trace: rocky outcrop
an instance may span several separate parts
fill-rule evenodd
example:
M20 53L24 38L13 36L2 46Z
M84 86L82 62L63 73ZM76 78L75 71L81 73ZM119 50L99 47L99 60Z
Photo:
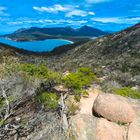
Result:
M93 109L94 113L93 116L88 114L78 114L74 116L70 119L70 133L71 139L78 140L139 140L140 138L140 112L139 108L140 108L139 100L134 100L111 94L105 94L103 93L98 95L93 104Z
M140 124L139 126L137 120L138 122L137 118L135 121L130 124L128 134L128 140L139 140L140 138ZM139 119L140 119L140 118L139 117Z
M96 132L97 138L97 140L124 140L125 136L124 130L118 125L118 124L110 122L105 119L101 119L103 118L99 119L97 126Z
M107 120L102 118L98 118L85 114L80 114L82 115L77 115L73 117L72 118L70 121L70 131L71 139L73 138L75 140L125 140L125 132L118 124L108 121Z
M140 100L129 99L130 104L132 105L136 112L136 119L130 124L128 134L128 140L139 140L140 138Z
M96 99L93 106L93 113L98 114L96 115L101 116L113 122L127 123L131 123L134 119L135 117L135 113L133 109L129 103L128 105L128 102L122 97L117 95L109 94L100 94Z
M71 138L73 138L75 140L96 140L96 131L97 121L98 119L92 116L84 114L79 114L77 115L72 117L70 121L70 134Z

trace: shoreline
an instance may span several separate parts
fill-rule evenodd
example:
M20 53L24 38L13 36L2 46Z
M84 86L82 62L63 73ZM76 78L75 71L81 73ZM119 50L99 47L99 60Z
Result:
M50 51L45 51L39 52L31 51L20 48L18 48L14 46L1 42L0 43L0 48L10 49L18 53L25 55L31 55L46 56L50 56L63 53L78 46L87 42L91 40L89 39L85 40L76 42L73 42L73 44L70 44L59 46Z
M64 39L58 39L60 38L56 39L58 38L54 39L53 38L51 39L38 40L34 40L22 41L14 40L8 37L0 37L0 38L4 38L4 39L16 42L22 42L20 43L27 42L36 42L50 40L59 40L66 41L72 44L75 42L70 40Z

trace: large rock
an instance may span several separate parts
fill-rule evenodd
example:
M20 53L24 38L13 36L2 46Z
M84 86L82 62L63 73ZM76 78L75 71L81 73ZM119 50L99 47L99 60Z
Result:
M71 139L78 140L96 140L96 131L97 121L98 119L92 116L84 114L79 114L77 115L72 117L70 121L70 131Z
M140 106L139 102L140 104L139 100L136 100L132 102L132 101L131 99L131 103L133 103L133 106L135 110L137 115L135 120L130 124L128 134L128 140L140 140Z
M70 140L72 139L77 140L125 140L125 133L124 129L119 126L118 124L114 123L102 118L97 118L90 115L84 114L79 114L74 116L73 116L70 121L70 131L69 131L71 136Z
M130 124L128 132L128 140L140 140L140 125L138 124L138 120L137 119L132 123Z
M96 129L97 135L96 133L97 137L97 140L125 140L125 133L123 129L121 127L115 123L110 122L104 119L99 119L98 123L97 124L97 131Z
M93 106L93 113L99 116L101 116L107 119L108 120L115 122L128 123L132 122L133 121L135 117L135 113L133 109L129 103L127 102L125 98L117 95L109 94L100 94L96 99Z

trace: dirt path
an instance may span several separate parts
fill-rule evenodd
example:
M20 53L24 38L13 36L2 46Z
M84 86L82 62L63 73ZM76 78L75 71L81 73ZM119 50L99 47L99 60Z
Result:
M94 101L98 95L98 94L102 92L97 88L93 88L95 89L91 88L88 90L89 96L87 97L82 97L80 103L80 114L87 114L92 115L92 109Z

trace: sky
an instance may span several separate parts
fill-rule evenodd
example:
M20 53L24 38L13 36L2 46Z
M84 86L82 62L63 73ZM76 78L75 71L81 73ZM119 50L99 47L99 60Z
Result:
M86 25L101 29L101 30L108 31L118 31L133 25L139 22L140 22L140 0L0 0L0 34L12 32L20 28L39 27L57 27L70 26L76 28Z

